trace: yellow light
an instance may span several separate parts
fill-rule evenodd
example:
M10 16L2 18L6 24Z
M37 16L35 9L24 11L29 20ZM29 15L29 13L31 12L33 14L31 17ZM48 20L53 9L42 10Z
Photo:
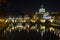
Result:
M4 19L0 19L0 22L4 22Z
M37 19L37 15L35 15L34 14L33 19Z
M60 14L58 18L60 19Z
M37 27L33 26L32 25L31 29L35 29Z
M7 20L4 21L7 22L8 22L8 18Z
M25 18L23 22L26 22Z
M14 30L14 27L12 27L12 30Z
M50 26L50 31L54 31L55 29L51 27Z
M45 26L41 26L41 29L45 29Z
M14 28L17 29L17 27Z
M12 22L14 22L14 19L12 19Z
M17 22L17 20L14 21Z
M50 18L50 22L53 22L55 20L51 19Z
M37 20L33 20L32 18L31 22L35 22Z
M44 22L46 21L42 19L39 21Z

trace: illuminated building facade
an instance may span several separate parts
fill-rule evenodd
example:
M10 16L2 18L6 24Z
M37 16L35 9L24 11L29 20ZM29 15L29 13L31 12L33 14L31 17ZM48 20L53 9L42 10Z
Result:
M51 12L51 15L54 20L55 18L55 23L58 24L60 24L60 12Z
M47 13L45 9L42 4L41 7L39 10L39 12L36 12L37 16L38 14L40 18L41 17L42 19L46 18L44 19L48 18L47 19L51 18L48 11Z
M49 12L46 12L45 8L44 8L42 4L41 7L39 10L39 12L35 12L35 13L31 15L25 14L27 15L23 15L16 17L9 17L8 20L7 18L5 22L8 23L9 23L10 26L15 26L19 28L20 27L24 27L25 30L25 26L27 28L32 28L30 29L35 28L37 27L41 29L41 27L42 25L44 29L45 27L45 25L44 24L47 19L48 19L52 24L55 18L54 16L50 16Z
M9 17L5 22L9 23L10 26L23 27L23 26L28 28L32 26L36 27L34 26L39 27L42 25L40 24L45 22L46 21L42 18L48 16L49 14L49 12L46 12L44 7L43 6L42 4L41 7L39 10L39 12L37 12L34 14L33 15L31 19L30 15L26 15L17 17ZM19 24L20 24L20 25L19 26Z

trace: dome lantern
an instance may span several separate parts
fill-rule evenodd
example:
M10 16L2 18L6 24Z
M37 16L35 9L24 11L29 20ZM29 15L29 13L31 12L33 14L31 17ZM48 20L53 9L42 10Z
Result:
M42 4L40 10L39 8L39 13L44 13L45 11L45 7L44 9Z

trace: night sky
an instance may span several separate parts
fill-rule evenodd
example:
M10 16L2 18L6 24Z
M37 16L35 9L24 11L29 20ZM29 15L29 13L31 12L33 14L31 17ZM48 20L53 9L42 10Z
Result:
M39 10L40 6L43 5L45 5L43 6L47 9L45 10L50 12L53 11L60 11L60 1L58 0L49 0L51 1L47 0L43 1L45 0L19 0L21 1L17 0L10 0L5 3L2 3L2 7L1 7L3 10L5 14L10 14L8 15L12 14L10 15L14 14L12 15L17 14L30 13L32 13Z

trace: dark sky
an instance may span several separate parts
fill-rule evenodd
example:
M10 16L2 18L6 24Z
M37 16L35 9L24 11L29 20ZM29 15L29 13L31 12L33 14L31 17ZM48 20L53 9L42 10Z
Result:
M4 13L11 14L18 14L27 13L31 13L39 10L40 6L43 5L44 5L44 6L46 9L46 11L50 11L48 12L55 11L60 11L60 1L58 0L49 0L51 1L47 0L43 1L45 0L19 0L21 1L17 0L10 0L8 1L4 4L3 2L2 7L2 8L4 12Z

